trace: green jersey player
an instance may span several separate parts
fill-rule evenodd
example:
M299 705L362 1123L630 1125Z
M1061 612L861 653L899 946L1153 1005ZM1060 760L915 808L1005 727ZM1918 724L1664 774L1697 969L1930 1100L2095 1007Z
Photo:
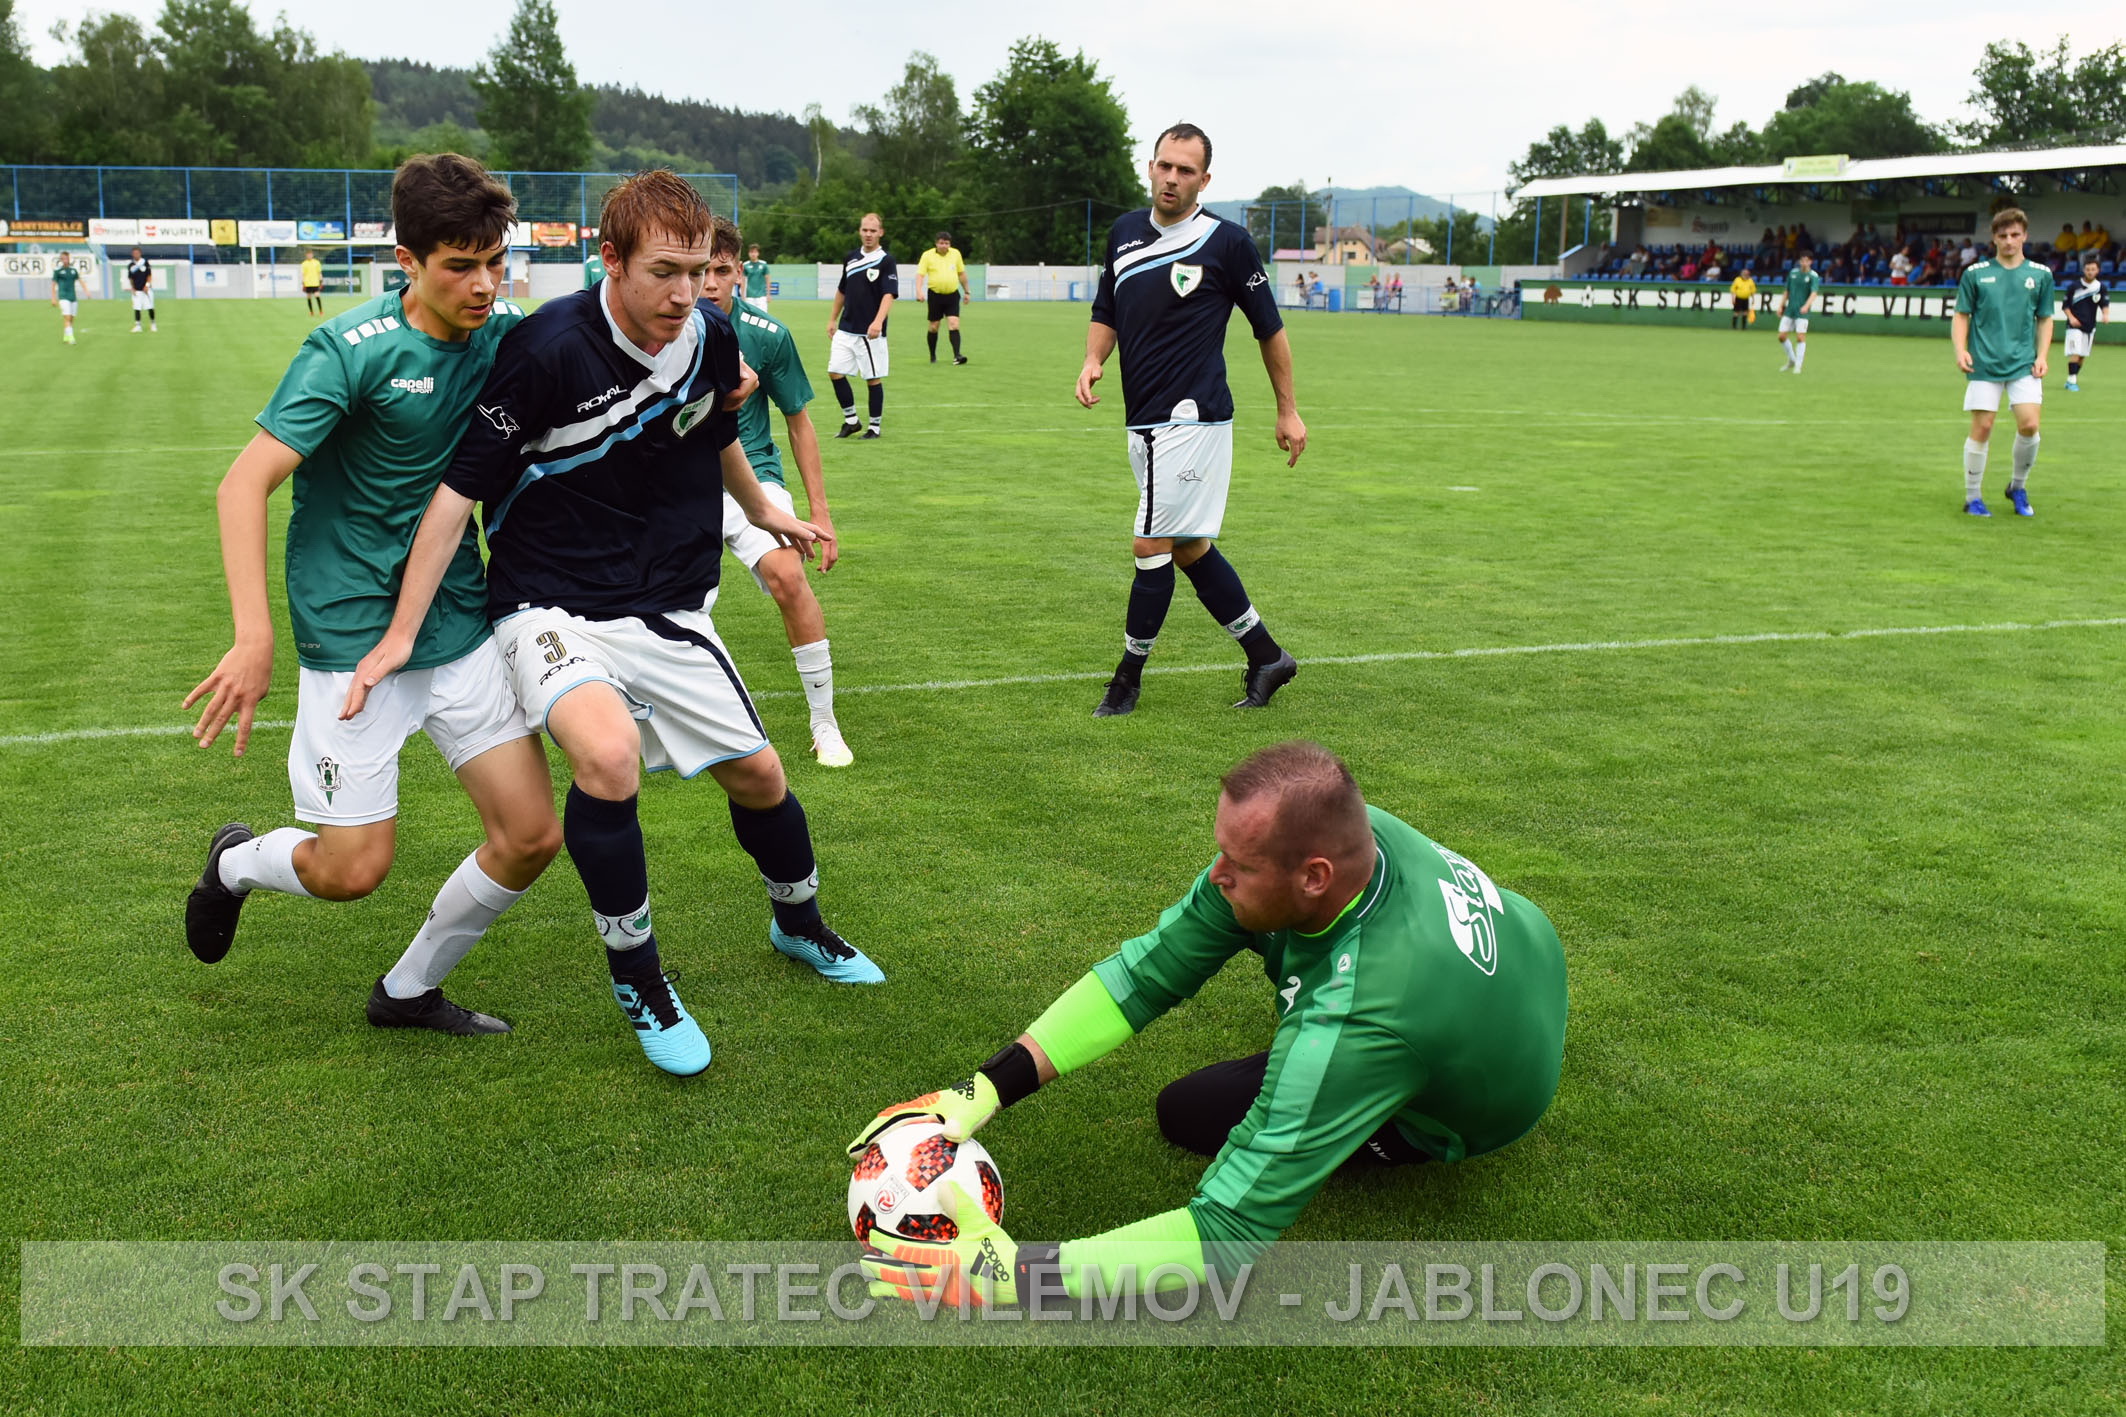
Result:
M1158 1120L1169 1141L1214 1158L1187 1205L1090 1238L1055 1244L1014 1243L980 1208L948 1194L959 1234L944 1244L914 1244L874 1230L864 1262L878 1295L1017 1303L1032 1272L1048 1291L1082 1296L1092 1270L1111 1294L1171 1263L1202 1279L1207 1259L1249 1259L1291 1225L1334 1170L1356 1157L1368 1164L1457 1161L1501 1148L1528 1131L1551 1103L1560 1074L1567 1007L1566 968L1556 932L1538 908L1388 813L1366 805L1343 762L1317 744L1293 742L1261 750L1225 775L1217 816L1218 857L1152 930L1093 967L1017 1040L961 1083L881 1112L849 1148L858 1155L884 1130L920 1116L942 1120L948 1139L962 1140L1001 1108L1105 1054L1189 997L1234 956L1255 955L1273 990L1278 1025L1266 1052L1204 1068L1168 1086L1158 1100Z
M769 287L770 267L762 258L760 248L756 243L748 247L747 258L743 265L744 283L744 298L764 310L768 309L770 297Z
M806 409L814 394L789 329L771 317L763 303L733 295L741 276L735 248L713 247L703 293L730 317L744 364L758 375L759 385L737 411L737 438L770 501L795 515L780 452L771 433L770 402L783 413L792 455L808 497L808 520L831 537L833 529L824 484L817 433ZM803 555L749 522L734 500L726 499L723 521L724 543L778 605L808 706L815 758L826 767L850 766L854 759L835 717L831 655L822 608L806 577ZM831 569L839 556L833 540L825 540L821 570ZM748 286L759 249L743 268Z
M1784 369L1799 374L1803 365L1809 313L1816 302L1822 286L1821 277L1812 269L1813 255L1804 248L1798 254L1785 279L1785 298L1778 326L1778 335L1784 351Z
M546 758L518 703L487 623L485 583L475 538L465 535L405 667L371 693L363 715L342 713L357 664L390 624L413 533L460 439L504 334L524 313L496 297L515 200L475 162L450 154L412 159L396 175L392 196L399 262L409 284L313 329L257 422L260 428L223 479L217 500L236 643L184 703L207 702L193 734L204 748L235 718L235 754L243 755L275 665L266 562L268 501L292 477L295 497L287 534L286 588L300 671L289 767L298 819L319 829L281 828L259 836L239 822L213 833L206 868L186 904L186 942L203 963L219 961L232 944L243 904L254 890L347 901L372 893L394 860L399 750L416 730L432 738L478 808L487 840L450 876L406 953L372 988L367 1017L380 1027L426 1027L459 1034L507 1032L507 1024L444 999L439 984L491 924L538 876L561 846Z
M62 313L62 342L71 345L76 342L74 326L78 308L80 270L73 265L70 254L62 252L52 270L52 286L51 303Z
M594 251L584 262L583 289L590 289L605 277L605 272L602 256Z
M1993 215L1994 255L1967 268L1960 279L1952 319L1952 343L1958 365L1968 380L1963 408L1971 414L1964 454L1965 514L1987 518L1982 488L1992 430L2003 396L2009 404L2016 428L2007 498L2017 516L2034 516L2025 487L2038 451L2043 380L2047 370L2055 307L2052 272L2023 258L2028 220L2022 211L2010 207Z

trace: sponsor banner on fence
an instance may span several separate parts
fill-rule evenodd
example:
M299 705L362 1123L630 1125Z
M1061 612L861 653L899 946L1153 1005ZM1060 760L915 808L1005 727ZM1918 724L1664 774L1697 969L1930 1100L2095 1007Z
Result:
M86 224L83 220L28 218L0 219L0 237L16 240L27 240L44 238L82 240L86 235Z
M871 1297L853 1243L219 1242L23 1242L20 1259L20 1342L25 1346L170 1346L1129 1345L1895 1347L2102 1346L2106 1340L2104 1242L1726 1242L1288 1243L1197 1275L1148 1246L1145 1264L1040 1276L1014 1305L994 1307Z
M234 219L212 219L209 224L211 242L218 246L234 246L239 244L239 223Z
M290 220L239 220L238 225L238 244L245 246L272 246L297 244L297 222Z
M563 247L575 244L577 240L577 228L574 222L535 222L530 225L534 244L545 247Z
M1676 324L1726 328L1733 311L1733 298L1727 283L1639 282L1558 279L1521 281L1523 319L1604 323ZM1946 339L1954 310L1956 287L1825 286L1821 289L1808 316L1814 332L1918 335ZM1785 302L1784 284L1775 280L1760 284L1752 303L1759 329L1774 329ZM2126 322L2098 327L2099 342L2126 343ZM2055 339L2064 338L2065 316L2055 317Z
M346 239L346 226L344 220L305 220L297 222L297 239L302 242L323 241L341 242Z
M89 241L107 244L129 244L138 242L141 238L141 221L129 219L125 220L96 218L87 222L87 233Z
M391 223L371 221L369 222L355 222L354 227L354 239L359 240L391 241L394 237L395 231Z
M140 237L143 242L155 244L183 244L208 243L211 239L211 224L207 219L142 219Z
M0 253L0 277L40 280L49 280L61 253L48 253ZM95 256L84 252L70 252L72 268L81 273L84 295L93 296L98 276L99 262Z

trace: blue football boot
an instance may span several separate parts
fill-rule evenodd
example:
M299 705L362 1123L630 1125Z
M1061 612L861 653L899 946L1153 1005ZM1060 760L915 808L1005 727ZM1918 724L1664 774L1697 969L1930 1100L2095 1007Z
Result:
M771 921L770 940L773 947L785 956L811 966L829 981L854 984L872 984L885 982L883 971L866 956L823 923L815 929L802 934L786 931L776 922Z
M2022 517L2034 517L2026 489L2017 487L2010 487L2006 494L2014 509L2015 515Z
M1968 515L1979 517L1990 517L1991 513L1981 498L1971 498L1964 506L1963 510Z
M711 1061L711 1047L699 1025L688 1014L671 985L674 975L658 972L645 977L612 978L613 995L634 1029L645 1054L660 1069L678 1076L693 1076L705 1070Z

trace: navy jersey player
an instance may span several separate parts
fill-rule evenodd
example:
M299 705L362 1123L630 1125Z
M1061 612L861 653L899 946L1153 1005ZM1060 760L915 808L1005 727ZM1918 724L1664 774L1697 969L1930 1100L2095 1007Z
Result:
M153 286L153 268L141 247L134 247L126 272L131 291L133 318L133 333L140 333L143 313L145 313L151 333L158 329L155 317Z
M648 1057L665 1071L688 1076L708 1066L710 1045L663 975L650 912L647 866L636 804L641 766L712 776L728 795L735 834L760 869L772 905L771 944L837 982L878 983L883 973L823 922L816 898L818 876L806 818L707 610L718 583L726 490L754 524L809 550L823 534L768 500L737 439L737 398L751 389L725 314L701 297L712 244L735 244L736 232L669 171L631 176L608 195L599 221L606 276L595 288L550 301L508 338L415 541L391 631L359 669L346 711L359 713L361 688L400 654L477 502L489 548L488 593L495 634L528 717L563 749L574 772L563 815L564 840L588 893L619 1001Z
M1124 654L1094 716L1126 715L1138 705L1142 672L1171 603L1177 565L1188 575L1204 608L1238 641L1248 660L1240 707L1261 707L1297 673L1297 662L1273 640L1234 569L1214 544L1222 525L1231 471L1233 406L1223 356L1226 327L1236 306L1244 313L1259 344L1277 404L1276 442L1294 466L1305 448L1306 432L1293 396L1289 345L1268 276L1246 229L1206 211L1197 199L1210 181L1211 140L1195 125L1179 124L1160 134L1149 169L1153 206L1121 216L1110 232L1075 396L1088 409L1100 401L1093 389L1110 354L1120 349L1130 460L1141 493L1133 525L1136 572L1126 612Z
M898 291L897 262L882 244L883 221L877 213L866 213L859 226L860 246L846 257L830 315L831 348L828 373L844 418L837 437L856 435L860 426L850 377L862 377L868 385L868 424L861 437L872 440L880 436L884 398L883 381L889 374L887 322Z

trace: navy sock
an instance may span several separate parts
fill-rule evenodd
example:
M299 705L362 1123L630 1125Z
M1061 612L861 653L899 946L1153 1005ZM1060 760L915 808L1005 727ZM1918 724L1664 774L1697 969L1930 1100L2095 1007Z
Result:
M953 353L957 358L961 351L961 332L957 329L952 329L947 332Z
M615 980L626 981L652 979L662 973L661 962L655 938L651 938L640 945L623 951L607 948L608 967Z
M868 385L868 403L869 419L872 426L877 426L881 420L885 397L882 383Z
M1237 573L1216 547L1212 547L1184 569L1205 609L1240 643L1250 664L1264 664L1275 660L1281 652L1257 614Z
M852 422L856 421L856 405L852 387L846 378L838 375L831 375L830 380L836 398L844 415L845 421Z
M1130 592L1125 624L1125 652L1117 673L1134 679L1139 677L1169 609L1175 586L1173 562L1168 558L1155 568L1138 567Z
M563 815L564 840L596 914L600 937L607 942L609 960L646 954L650 971L656 968L655 941L648 936L648 890L646 857L635 795L620 802L597 798L572 783L566 797ZM618 950L611 949L614 940L630 940L643 936L643 942ZM629 969L639 972L643 966L632 961Z
M750 809L732 801L729 806L734 832L739 844L754 860L766 884L776 922L790 933L807 933L823 924L815 896L819 882L806 814L794 793L787 793L781 803L767 810Z

